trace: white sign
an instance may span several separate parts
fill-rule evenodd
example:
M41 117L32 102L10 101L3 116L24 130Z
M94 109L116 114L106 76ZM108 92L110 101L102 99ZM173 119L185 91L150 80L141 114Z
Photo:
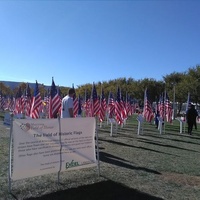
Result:
M18 119L14 120L13 125L13 142L14 146L13 161L13 173L11 178L14 180L37 176L45 174L54 173L58 172L60 169L60 164L61 162L61 171L83 168L92 166L96 166L95 143L94 136L95 138L95 118L68 118L66 119L60 119L60 124L61 130L59 133L59 123L58 119ZM62 144L62 150L60 149ZM62 158L62 163L60 159L60 158Z
M62 143L62 157L64 161L63 160L62 167L62 171L77 169L88 167L96 166L97 164L96 160L95 143L95 131L96 125L95 118L91 117L86 117L88 118L77 118L61 119L61 125L62 133L61 137Z
M111 124L116 123L116 120L113 118L109 118L109 120Z
M9 125L10 125L11 121L11 117L10 113L6 112L4 116L4 124Z
M137 120L142 123L143 123L144 119L144 118L140 113L137 117Z

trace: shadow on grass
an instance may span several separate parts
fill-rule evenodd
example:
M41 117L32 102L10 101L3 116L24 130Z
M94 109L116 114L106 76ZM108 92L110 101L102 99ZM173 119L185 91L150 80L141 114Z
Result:
M181 133L183 134L180 133L176 134L178 136L187 138L192 139L196 139L200 140L199 134L198 133L194 133L193 131L192 135L190 135L187 133ZM174 135L172 136L176 135L173 133L165 133L168 135Z
M157 171L149 169L150 168L140 167L136 167L132 165L128 164L124 162L120 162L125 160L118 157L112 155L104 152L101 152L99 153L100 157L100 161L101 161L111 164L122 167L135 170L139 170L144 171L149 173L158 174L160 175L161 173Z
M197 151L189 149L179 147L171 145L161 144L157 142L155 142L151 140L146 139L142 138L144 139L138 139L138 141L149 144L158 145L159 146L173 148L181 150L186 150L187 151L200 153L199 151Z
M161 139L166 140L178 142L185 143L189 144L200 145L200 143L187 141L176 139L169 138L163 137L159 137L159 138L163 138ZM147 135L150 137L157 138L158 139L158 137L157 136L151 135ZM179 136L182 137L182 135ZM188 139L188 136L187 137ZM199 139L200 141L200 138Z
M118 142L110 140L99 139L99 140L108 142L119 145L129 147L140 149L141 149L154 152L157 153L165 154L167 155L178 156L176 155L164 152L151 149L149 148L139 146L141 147L139 147L131 145L129 145L125 143ZM143 142L142 140L141 142Z
M134 199L141 200L162 200L161 198L155 197L145 193L143 193L135 189L132 189L127 187L123 185L109 180L110 181L105 181L97 183L90 185L82 186L78 187L55 192L53 193L44 195L40 197L31 198L25 199L28 200L68 200L66 199L73 200L81 200L79 199L86 200L130 200Z

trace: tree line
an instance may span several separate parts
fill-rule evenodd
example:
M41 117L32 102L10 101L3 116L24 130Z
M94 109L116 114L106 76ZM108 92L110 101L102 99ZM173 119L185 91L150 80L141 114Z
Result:
M190 101L196 104L199 104L200 98L199 96L200 92L200 64L195 67L190 67L187 71L183 72L173 72L167 75L163 76L163 80L156 80L152 78L147 78L136 80L132 77L128 78L119 78L112 80L100 82L88 83L81 85L77 86L76 90L76 94L81 96L84 99L86 90L90 95L92 90L92 85L95 84L98 95L101 95L102 88L107 99L111 91L116 98L117 88L120 87L121 91L122 98L126 98L128 94L130 98L138 102L140 106L143 106L144 96L144 92L147 87L148 93L148 98L150 102L155 102L159 101L160 95L166 91L168 95L171 102L179 102L179 106L178 109L180 113L183 103L187 102L188 93L190 93ZM22 82L18 87L13 89L13 90L6 86L2 83L0 83L0 92L4 95L15 96L20 86L22 91L26 90L27 83ZM43 97L48 93L47 89L45 85L41 84L39 88L41 96ZM60 91L63 96L67 94L69 87L59 87ZM32 95L34 89L31 89Z

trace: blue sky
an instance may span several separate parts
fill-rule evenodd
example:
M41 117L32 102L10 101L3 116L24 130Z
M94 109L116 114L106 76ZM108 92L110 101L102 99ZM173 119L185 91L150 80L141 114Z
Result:
M70 87L73 83L74 86L101 81L107 81L119 78L132 78L136 80L147 78L153 78L157 80L162 80L162 77L173 72L185 72L191 67L195 67L200 64L200 25L199 21L200 1L196 0L180 1L94 1L30 1L0 1L0 80L27 82L35 82L35 80L46 85L50 85L53 77L56 85Z

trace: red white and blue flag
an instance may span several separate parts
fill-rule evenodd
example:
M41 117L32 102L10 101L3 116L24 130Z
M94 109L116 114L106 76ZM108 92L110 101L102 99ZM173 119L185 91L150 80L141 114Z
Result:
M100 106L99 111L99 120L100 122L104 121L105 117L106 107L107 107L106 103L106 99L105 98L103 89L102 88L102 93L100 99L99 108Z
M167 122L172 123L172 115L173 113L172 106L169 100L168 94L166 93L165 103L165 107L166 119Z
M21 87L19 87L19 88L16 95L15 101L14 112L13 110L14 115L19 114L23 113L22 112L22 94Z
M58 115L61 105L61 99L60 95L59 95L53 79L52 77L52 82L50 94L49 105L49 118L57 118L57 113Z
M115 114L116 122L121 125L123 123L122 112L121 97L120 89L118 86L117 93L117 97L115 103Z
M5 99L1 91L0 92L0 110L4 110L6 105Z
M90 98L87 89L85 92L85 101L84 105L85 115L87 117L91 117L91 109L89 108L91 108L90 104L91 104Z
M108 104L107 110L108 112L108 116L109 118L113 118L115 115L115 105L114 98L112 92L109 93Z
M31 91L28 83L27 86L25 94L25 106L24 111L25 109L25 114L26 116L30 116L32 103Z
M15 98L12 96L11 96L8 101L8 110L12 112L14 111L15 107Z
M165 110L164 99L163 94L161 95L160 96L158 104L158 110L160 114L160 116L164 121L165 117Z
M30 113L30 117L35 118L35 119L40 117L40 109L42 102L42 101L38 85L37 80L36 82L35 88L34 90L34 94L32 102L31 112Z
M97 96L97 93L96 88L94 83L93 86L92 90L91 105L91 113L92 117L97 116L98 116L99 112L99 100Z
M76 93L73 98L73 111L74 117L77 117L78 113L78 98L76 97Z
M148 96L147 89L145 90L144 99L144 108L143 115L145 119L147 122L151 122L154 117L154 115L151 104L148 98Z

